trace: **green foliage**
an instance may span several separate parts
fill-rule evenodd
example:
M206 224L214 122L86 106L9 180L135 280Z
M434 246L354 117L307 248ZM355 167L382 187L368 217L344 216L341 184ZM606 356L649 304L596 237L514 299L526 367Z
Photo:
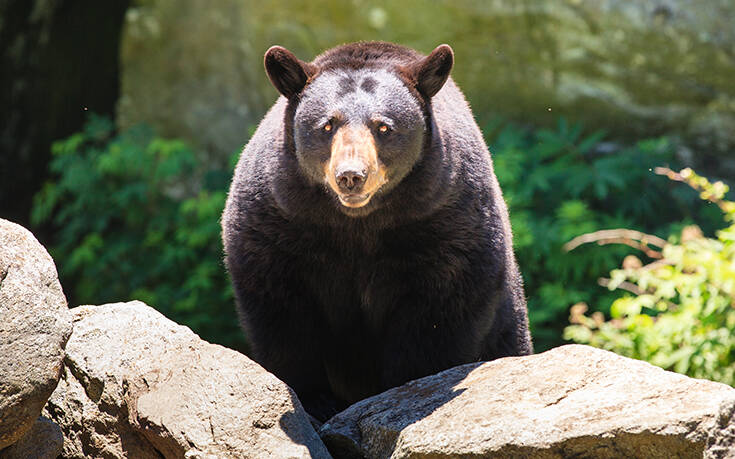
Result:
M721 182L712 183L688 169L684 169L678 174L668 170L666 175L675 180L683 181L699 191L701 198L715 204L723 211L725 220L731 225L717 232L717 238L705 238L697 226L685 227L680 237L673 235L662 246L661 252L648 251L656 260L646 266L636 259L623 264L623 269L612 270L608 289L627 292L614 301L610 310L611 320L607 321L599 314L585 315L587 305L579 304L573 307L571 320L574 324L565 329L565 338L610 350L630 357L644 360L664 368L699 378L705 378L735 385L735 203L724 199L729 188Z
M72 304L92 304L139 299L157 308L169 318L189 326L206 339L242 349L244 344L234 308L231 288L223 265L219 221L224 204L230 171L206 170L192 150L183 141L159 139L143 125L115 136L110 120L92 116L83 131L53 144L51 170L58 178L45 186L35 198L32 217L35 224L50 221L55 229L55 242L51 249Z
M234 162L222 170L207 168L184 142L156 138L144 125L116 135L109 120L92 117L83 131L54 144L51 168L57 178L36 197L33 216L36 223L48 221L56 228L51 249L72 304L142 299L168 316L193 328L206 339L242 349L244 343L237 322L231 288L223 265L219 220ZM693 219L711 223L705 229L711 231L715 228L706 208L702 210L695 193L685 193L651 171L655 166L673 162L673 149L665 139L652 139L627 148L609 148L599 133L585 135L579 126L570 126L562 119L556 129L531 131L512 125L492 124L486 128L498 176L509 204L518 260L525 279L532 329L538 351L560 343L570 304L586 300L593 304L611 304L616 294L594 286L598 273L611 270L630 249L615 247L604 250L583 247L567 254L562 248L564 243L577 235L607 227L634 227L642 231L661 233Z
M714 230L716 218L710 211L699 206L696 194L671 187L669 181L652 173L656 166L675 163L673 146L665 139L649 139L625 148L603 142L603 132L584 134L580 126L571 126L562 118L556 129L531 131L495 122L485 128L497 175L509 206L517 258L524 277L530 318L536 349L543 350L562 343L562 330L567 323L568 305L585 300L593 304L610 304L615 295L594 285L599 274L614 268L621 257L630 252L627 248L613 247L598 251L585 246L568 254L562 248L563 244L578 235L609 227L632 227L640 230L659 233L668 231L670 227L695 218L706 222L709 230Z

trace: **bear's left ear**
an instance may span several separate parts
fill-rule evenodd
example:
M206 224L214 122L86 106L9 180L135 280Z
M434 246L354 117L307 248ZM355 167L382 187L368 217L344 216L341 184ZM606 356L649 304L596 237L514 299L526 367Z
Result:
M436 48L425 58L415 63L411 66L410 70L415 81L418 91L428 99L432 98L443 86L448 78L453 65L454 58L452 48L446 44L442 44Z
M266 72L273 86L282 94L290 99L301 92L305 86L309 78L315 74L317 70L315 66L300 60L292 53L287 49L280 46L271 46L264 55L264 64Z

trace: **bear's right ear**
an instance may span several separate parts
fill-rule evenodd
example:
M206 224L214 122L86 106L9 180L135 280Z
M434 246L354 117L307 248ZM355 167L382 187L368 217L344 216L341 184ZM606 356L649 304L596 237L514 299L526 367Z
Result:
M301 61L292 53L288 50L280 46L271 46L264 55L264 64L266 72L273 86L282 94L289 99L297 95L302 91L308 80L312 76L316 73L316 67L311 64Z

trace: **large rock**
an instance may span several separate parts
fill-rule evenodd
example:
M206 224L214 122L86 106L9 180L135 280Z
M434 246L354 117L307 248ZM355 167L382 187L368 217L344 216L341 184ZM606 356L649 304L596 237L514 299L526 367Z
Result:
M252 45L258 19L253 13L268 8L256 7L253 1L227 0L206 4L194 0L164 1L142 1L139 6L128 11L121 49L121 96L118 103L117 118L119 127L128 127L144 121L154 126L161 136L185 138L199 148L211 152L226 165L226 156L241 149L249 136L248 128L257 123L275 96L267 91L266 81L260 76L263 72L262 57L264 50Z
M327 452L294 394L288 387L242 354L201 340L189 329L174 323L143 303L131 302L96 306L83 306L72 309L75 329L67 347L66 368L59 386L50 399L44 412L63 429L65 440L63 456L77 458L92 457L178 458L193 457L329 457Z
M717 153L735 177L735 162L729 154L735 151L735 29L735 1L710 0L705 7L688 0L659 0L655 2L633 2L626 0L501 0L465 3L460 7L448 0L433 3L430 9L420 0L386 3L295 0L290 2L270 1L267 8L252 0L201 2L194 0L144 0L128 13L122 43L122 91L117 117L121 127L148 120L164 135L184 137L209 150L225 155L239 148L247 138L247 128L257 122L276 96L263 73L262 55L271 44L285 45L307 60L327 48L349 41L375 39L397 41L427 53L442 41L452 45L456 53L455 78L466 93L480 122L493 115L542 126L555 126L559 117L584 122L589 129L605 128L616 139L649 137L664 134L681 136L698 155ZM711 172L723 175L722 168Z
M567 345L536 355L461 366L407 384L358 403L337 415L322 426L320 433L335 457L400 458L477 457L510 458L554 458L577 457L613 458L668 458L735 457L735 389L719 383L693 379L605 351L581 345Z
M0 449L12 444L24 435L38 418L45 403L56 387L61 373L65 345L71 333L71 319L53 261L47 252L27 229L0 218Z

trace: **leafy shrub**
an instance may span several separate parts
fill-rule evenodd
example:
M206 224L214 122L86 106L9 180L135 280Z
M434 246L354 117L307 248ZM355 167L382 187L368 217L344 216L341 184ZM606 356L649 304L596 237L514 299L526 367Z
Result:
M233 166L205 166L184 142L158 138L144 125L116 135L109 120L92 117L83 131L55 144L51 170L58 177L36 196L33 214L35 223L50 221L56 230L51 246L67 294L73 304L140 299L158 308L167 316L194 329L206 339L241 349L245 346L237 323L232 294L222 261L219 220ZM511 124L493 123L485 127L496 170L510 208L518 260L525 279L532 329L538 351L560 343L570 304L585 300L593 304L611 304L616 294L595 287L597 273L610 271L629 250L613 247L603 251L584 247L567 254L562 249L563 243L580 234L606 227L630 227L662 234L686 219L708 222L711 231L716 220L700 207L695 193L686 193L650 171L659 164L675 164L672 146L664 139L647 140L627 148L610 148L600 132L584 135L579 126L570 126L562 119L555 130L527 130Z
M231 171L205 168L186 144L177 140L156 138L148 127L140 126L115 136L110 120L92 116L83 131L53 145L51 171L58 176L58 180L47 184L35 198L32 217L35 224L50 220L55 229L54 242L50 250L57 263L62 281L72 304L92 304L139 299L157 308L171 319L189 326L206 339L242 349L244 344L234 308L231 288L223 265L219 220L225 201L226 189Z
M686 168L677 174L669 170L665 171L670 178L685 182L699 191L702 199L715 203L722 211L730 226L717 232L717 238L706 238L697 226L686 226L680 236L671 235L668 241L659 242L660 252L650 248L649 242L658 238L645 235L630 238L627 242L643 243L642 248L655 260L645 266L636 258L628 258L621 269L612 270L608 289L626 292L614 301L610 310L612 319L606 322L600 314L585 315L586 304L573 306L571 320L575 324L565 328L565 338L603 348L627 356L648 361L657 366L699 378L705 378L735 385L735 203L724 199L729 188L721 182L712 183Z
M700 220L708 231L713 231L719 220L718 212L700 206L695 193L672 186L668 180L653 173L655 167L663 164L676 165L673 145L665 139L648 139L628 147L620 147L603 141L604 134L600 132L584 134L580 126L571 126L562 118L555 129L525 130L513 125L491 122L484 128L493 157L496 172L509 206L517 258L525 281L532 331L537 352L562 343L562 331L567 322L569 305L584 300L591 304L610 305L615 294L594 285L599 273L608 271L618 266L618 261L632 250L621 247L610 247L601 251L586 246L567 254L562 248L565 242L581 234L611 227L625 227L662 234L682 225L682 221Z

